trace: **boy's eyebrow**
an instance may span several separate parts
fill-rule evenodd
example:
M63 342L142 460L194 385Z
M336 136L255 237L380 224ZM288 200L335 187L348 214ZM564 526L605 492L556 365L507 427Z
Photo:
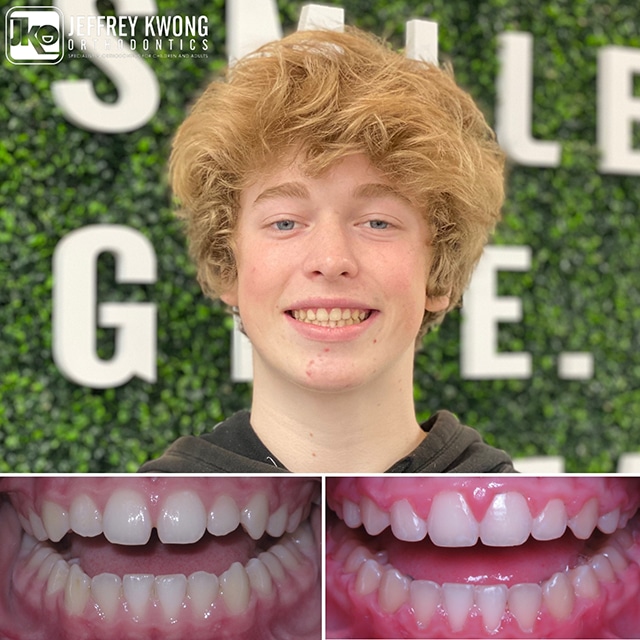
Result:
M286 182L266 189L259 194L254 201L254 205L264 200L280 197L300 198L302 199L310 197L309 191L303 183L299 182Z
M357 198L371 198L394 197L411 204L410 199L394 187L385 183L368 183L357 186L352 195Z

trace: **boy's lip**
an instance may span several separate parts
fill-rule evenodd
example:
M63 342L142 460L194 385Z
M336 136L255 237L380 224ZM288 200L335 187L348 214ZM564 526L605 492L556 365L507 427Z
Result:
M632 633L639 623L636 604L640 588L640 515L633 515L640 504L640 479L618 478L401 478L327 479L328 505L337 513L327 528L327 603L329 637L604 637L598 633ZM540 539L524 543L512 537L513 526L522 526L521 504L516 496L523 497L532 517L526 524ZM482 532L491 545L458 546L456 520L463 532L462 545L470 544L469 527ZM460 518L459 499L469 507L467 515ZM432 526L438 547L425 534ZM373 535L356 525L363 520ZM431 513L437 514L438 523L429 519ZM562 534L564 518L570 527Z
M309 514L317 509L319 483L309 478L154 478L139 476L131 478L0 478L0 505L4 548L0 552L0 636L22 640L80 640L87 638L167 637L208 639L221 624L235 638L270 638L287 619L308 638L319 638L319 601L315 596L320 568L314 529ZM204 524L207 529L197 542L179 543L197 537ZM165 545L159 538L175 540Z

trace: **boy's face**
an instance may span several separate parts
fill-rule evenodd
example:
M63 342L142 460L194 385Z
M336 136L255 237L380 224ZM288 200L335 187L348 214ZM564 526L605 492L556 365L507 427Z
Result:
M420 212L361 154L346 157L319 177L307 177L295 163L257 180L242 193L236 239L237 282L222 298L226 303L238 307L245 331L254 346L254 355L270 373L305 387L328 391L355 388L380 375L392 375L413 358L415 340L426 308L434 312L447 307L448 298L430 299L425 292L431 257L429 230Z

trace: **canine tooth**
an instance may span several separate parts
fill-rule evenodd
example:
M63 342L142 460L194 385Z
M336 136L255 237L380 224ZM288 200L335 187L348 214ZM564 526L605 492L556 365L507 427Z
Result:
M407 601L409 593L409 580L395 569L391 569L384 572L381 578L378 596L378 601L380 606L383 611L390 614L395 612Z
M571 570L570 574L571 580L575 590L576 595L586 598L593 599L598 598L600 594L600 586L594 569L588 565L581 565Z
M355 573L366 560L371 559L371 555L365 547L357 546L353 550L349 555L344 564L344 570L349 573Z
M157 533L160 540L164 543L187 544L197 542L204 534L207 523L207 515L201 500L194 491L182 491L171 494L167 497L161 510L159 519L157 523Z
M207 529L213 536L224 536L233 531L239 526L240 520L240 512L234 500L230 496L222 495L217 498L212 507L208 516Z
M102 515L93 500L88 495L79 495L74 498L70 506L69 516L71 529L80 536L87 537L93 537L99 535L103 532L102 523Z
M371 535L377 535L383 531L386 527L390 526L391 522L389 514L378 507L369 497L366 496L361 499L360 510L362 522L367 532Z
M610 534L616 531L620 517L620 509L618 508L608 513L603 515L598 518L597 526L599 530L606 534Z
M439 585L434 582L426 580L415 580L410 583L409 592L410 603L413 610L415 619L420 625L427 626L430 622L440 602L441 592Z
M33 532L33 536L40 541L44 541L48 539L48 535L45 529L42 519L34 512L30 510L29 515L29 520Z
M442 585L442 593L445 611L447 611L450 626L453 632L459 631L463 628L474 601L474 589L473 585L467 584L460 584L446 583Z
M538 584L520 583L509 588L508 595L508 601L509 609L524 632L531 633L539 611L542 600L542 592L541 588Z
M288 510L287 505L282 504L273 514L270 515L266 529L267 534L273 537L281 537L285 532L288 516Z
M193 610L198 618L207 618L210 609L216 601L219 590L219 581L216 575L202 571L198 571L190 575L188 579L187 592Z
M285 580L285 571L279 559L269 551L259 554L258 559L264 563L273 579L280 584Z
M531 527L531 534L533 538L542 541L550 540L560 538L565 532L567 524L567 513L563 501L559 499L552 499L547 504L541 513L533 519Z
M129 545L143 545L149 541L152 528L151 518L144 497L136 491L123 489L115 492L111 495L105 507L103 519L104 534L108 541L114 544Z
M302 520L303 512L303 507L299 507L290 515L287 523L286 530L289 533L291 533L298 529L299 525Z
M600 553L591 558L590 564L594 571L600 582L614 582L616 579L614 570L608 558Z
M250 588L248 576L243 566L238 562L234 562L231 567L220 576L220 592L227 608L232 614L236 615L245 611L248 607L250 595Z
M128 604L128 608L134 617L141 618L145 615L151 596L154 585L154 576L149 574L126 574L122 579L123 594Z
M65 587L65 606L68 612L72 615L81 615L85 608L90 595L90 578L82 571L78 565L72 565L68 575Z
M122 584L122 580L119 576L108 573L103 573L93 577L91 581L91 593L93 598L97 604L106 620L113 619L118 611Z
M273 585L271 577L266 567L261 561L256 558L250 559L245 568L250 582L251 588L262 597L268 597L272 595L273 589Z
M65 587L70 571L70 566L64 559L60 558L53 567L49 576L47 583L46 593L48 596L56 593Z
M548 580L543 585L542 591L545 604L552 615L558 620L563 620L568 618L572 613L575 601L575 593L568 576L563 572L557 572Z
M497 632L501 624L505 611L508 594L507 585L499 584L497 585L475 586L475 600L479 609L480 609L485 629L488 633L493 634Z
M356 578L355 587L356 591L362 595L366 595L376 590L379 586L382 575L382 571L376 560L368 560L363 563L358 571Z
M532 520L525 497L519 493L513 492L495 495L491 504L480 524L479 531L480 537L484 545L501 547L508 546L517 546L522 544L528 539L531 529Z
M478 538L478 525L463 496L457 492L441 492L434 497L428 519L428 529L430 538L435 545L445 547L462 547L475 545Z
M590 537L596 526L598 519L598 502L597 498L591 498L574 517L569 519L568 526L576 537L580 539L586 539Z
M56 503L49 501L44 501L42 507L42 520L50 540L54 542L59 542L70 529L70 524L69 513L63 507Z
M253 540L257 540L264 534L269 516L269 507L267 495L263 493L256 493L251 499L241 512L240 517L240 522L245 530Z
M427 531L427 527L426 522L415 513L410 503L405 498L394 503L391 508L391 517L390 515L391 526L394 536L400 540L412 542L421 540L425 538Z
M608 544L604 549L601 550L602 555L608 558L615 572L621 573L628 567L628 563L620 552L614 547Z
M179 614L186 596L187 588L187 577L183 574L172 574L174 575L155 576L155 591L164 613L165 617L170 620L176 620Z

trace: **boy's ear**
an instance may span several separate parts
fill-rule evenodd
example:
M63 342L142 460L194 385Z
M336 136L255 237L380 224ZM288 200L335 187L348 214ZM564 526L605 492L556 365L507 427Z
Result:
M427 295L425 305L425 310L434 313L445 311L449 307L450 301L450 295L448 294L443 296L438 296L436 297Z
M237 279L225 292L220 295L220 299L224 302L230 307L238 307Z

